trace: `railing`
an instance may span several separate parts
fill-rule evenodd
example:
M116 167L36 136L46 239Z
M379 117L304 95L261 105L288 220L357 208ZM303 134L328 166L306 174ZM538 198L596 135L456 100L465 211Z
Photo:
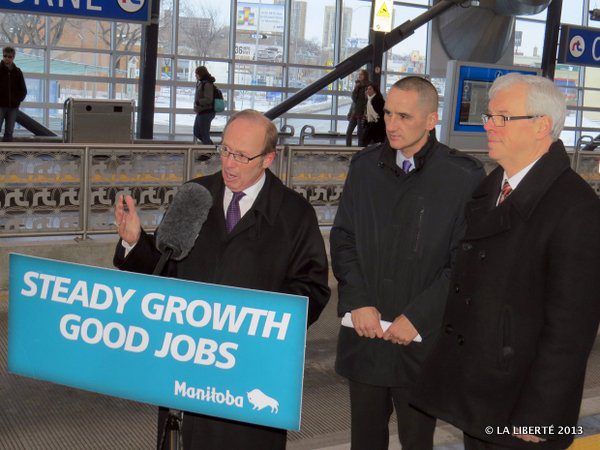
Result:
M213 146L144 145L6 144L0 150L0 237L22 237L72 235L84 239L93 234L111 234L115 232L113 212L114 203L120 194L130 194L135 198L144 229L153 230L158 226L167 207L178 187L188 179L213 173L220 169L220 161ZM278 155L272 170L290 187L303 195L314 206L321 225L329 227L333 222L350 161L359 148L324 146L289 146L278 146ZM576 151L570 153L573 168L589 183L600 197L600 152ZM488 172L497 165L487 157L487 150L468 152L482 161Z

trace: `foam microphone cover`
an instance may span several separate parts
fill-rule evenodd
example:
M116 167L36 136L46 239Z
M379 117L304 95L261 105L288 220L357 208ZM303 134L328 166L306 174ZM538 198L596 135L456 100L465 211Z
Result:
M194 181L181 186L170 204L156 233L156 247L162 254L169 249L173 250L170 258L178 261L186 257L192 248L202 226L206 220L212 204L212 197L208 190Z

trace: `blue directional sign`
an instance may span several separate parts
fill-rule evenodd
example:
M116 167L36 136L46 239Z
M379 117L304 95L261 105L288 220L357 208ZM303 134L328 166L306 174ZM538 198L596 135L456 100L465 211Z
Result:
M100 393L172 408L279 428L299 430L308 302L306 297L202 283L132 273L11 254L9 286L8 366L10 372Z
M150 22L150 5L152 0L2 0L0 3L0 9L8 12L30 14L49 15L72 16L93 19L100 19L124 22Z
M568 25L562 25L558 59L558 63L586 66L593 66L600 67L600 29Z

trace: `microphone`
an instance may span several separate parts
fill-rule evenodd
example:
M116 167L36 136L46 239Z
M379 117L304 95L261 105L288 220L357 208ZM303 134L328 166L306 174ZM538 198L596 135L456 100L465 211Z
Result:
M212 197L208 190L198 183L190 182L181 186L170 204L156 233L156 247L163 254L153 272L156 276L161 273L166 263L170 258L179 261L188 255L207 217L212 204Z

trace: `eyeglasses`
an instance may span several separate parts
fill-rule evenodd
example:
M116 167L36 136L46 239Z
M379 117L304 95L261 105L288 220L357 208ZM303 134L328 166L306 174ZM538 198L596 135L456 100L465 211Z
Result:
M494 114L495 115L483 113L481 116L483 124L487 124L490 119L492 120L493 124L497 127L504 127L507 121L524 120L538 118L543 116L541 115L535 115L513 116L509 116Z
M251 161L259 157L263 156L267 154L267 152L259 153L261 154L251 157L245 155L231 151L231 149L225 145L218 145L217 150L222 158L226 158L230 156L237 162L244 164L248 164Z

